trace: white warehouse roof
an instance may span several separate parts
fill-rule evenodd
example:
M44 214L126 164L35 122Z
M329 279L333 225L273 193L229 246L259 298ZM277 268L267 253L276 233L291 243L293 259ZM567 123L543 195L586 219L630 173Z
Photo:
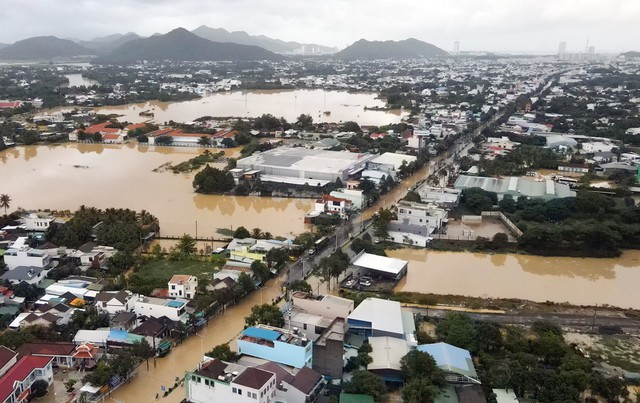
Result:
M371 327L373 330L402 335L405 333L400 302L373 298L370 297L361 302L348 317L348 320L352 320L371 323Z
M352 265L369 269L397 275L407 266L408 262L404 260L392 258L366 253L362 253L355 258L351 263Z

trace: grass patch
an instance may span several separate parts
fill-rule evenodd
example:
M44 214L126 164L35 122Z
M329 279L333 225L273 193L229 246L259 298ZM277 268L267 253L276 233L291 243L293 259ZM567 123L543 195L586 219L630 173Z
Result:
M163 284L166 288L166 284L174 274L192 275L197 276L203 274L212 274L215 267L211 262L203 261L180 261L158 260L151 260L142 264L137 271L138 275L150 283L157 284Z
M618 336L602 336L600 342L594 345L592 351L596 354L602 357L602 360L610 365L618 367L631 372L640 372L640 351L637 342L637 338L626 338Z

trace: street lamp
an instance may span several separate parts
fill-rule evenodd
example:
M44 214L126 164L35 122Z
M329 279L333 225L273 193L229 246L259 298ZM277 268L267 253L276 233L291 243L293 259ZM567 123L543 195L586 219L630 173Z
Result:
M201 339L201 358L200 356L199 362L203 361L204 357L204 336L202 336L197 333L194 334L194 335Z

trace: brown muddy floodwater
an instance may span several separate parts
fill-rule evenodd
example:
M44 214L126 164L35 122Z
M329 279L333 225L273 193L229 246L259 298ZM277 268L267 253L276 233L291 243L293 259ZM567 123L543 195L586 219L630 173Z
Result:
M383 125L400 122L402 117L408 115L400 110L380 111L363 109L366 107L385 107L385 101L376 98L376 93L350 93L346 91L328 91L317 89L314 90L266 90L226 92L217 93L194 100L178 102L166 102L152 101L141 103L97 108L96 113L124 115L121 119L131 122L142 122L150 118L138 115L141 111L149 111L154 113L153 121L161 124L168 121L187 122L203 116L226 117L255 117L269 113L277 117L283 117L293 123L300 114L310 114L316 122L336 122L355 121L362 125Z
M600 305L607 304L618 307L640 309L640 300L637 293L637 286L640 282L640 251L625 251L621 257L612 259L547 257L512 254L482 254L451 252L439 252L415 249L400 249L386 251L388 256L409 261L407 276L398 283L394 291L404 291L428 293L461 295L488 298L518 298L541 302L547 301L560 302L567 302L578 305Z
M37 209L74 210L83 205L104 208L114 207L148 211L159 219L162 235L179 236L185 233L195 235L197 221L197 232L200 237L217 236L216 229L244 226L250 229L258 227L275 235L288 236L305 231L303 216L313 208L313 200L301 199L202 195L194 193L192 183L195 172L188 174L174 174L170 172L152 172L156 168L168 162L175 164L190 159L202 152L199 148L150 147L132 143L126 145L72 144L17 147L0 152L0 191L12 197L12 208ZM232 148L230 154L238 151Z

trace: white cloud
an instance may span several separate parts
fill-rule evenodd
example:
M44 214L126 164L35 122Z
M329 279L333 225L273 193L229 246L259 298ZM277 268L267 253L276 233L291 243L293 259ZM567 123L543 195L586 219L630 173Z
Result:
M613 52L638 48L637 39L640 30L637 20L640 15L640 2L636 0L540 0L527 2L515 0L412 0L401 2L382 0L156 0L21 0L4 9L0 15L0 42L11 42L35 35L52 35L85 39L113 33L133 31L143 35L169 31L179 25L191 30L202 24L233 30L243 30L253 34L262 34L280 39L343 46L363 37L371 40L419 38L449 50L455 40L461 41L461 48L468 50L555 51L559 41L567 41L570 50L582 50L588 39L599 50Z

